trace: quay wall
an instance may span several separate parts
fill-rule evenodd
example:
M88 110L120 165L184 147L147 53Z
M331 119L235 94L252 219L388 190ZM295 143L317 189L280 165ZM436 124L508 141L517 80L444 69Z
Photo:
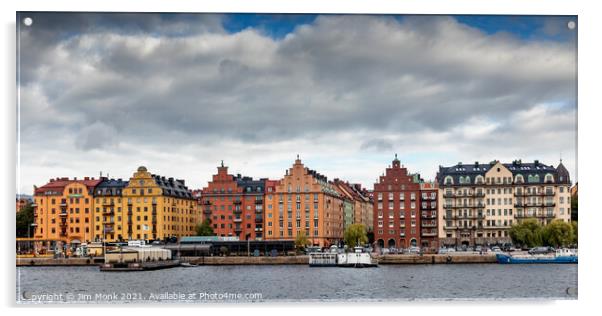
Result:
M16 266L77 266L98 265L102 260L102 258L98 259L82 258L61 258L57 259L53 258L16 258Z
M378 264L455 264L478 263L497 263L495 255L491 254L477 255L479 254L459 254L447 255L441 254L407 255L388 255L381 255L373 256L378 262ZM256 257L236 256L219 256L197 257L183 257L179 258L181 262L187 262L199 265L307 265L309 260L307 255L301 256ZM98 265L102 263L102 258L98 259L80 258L57 259L51 258L17 258L16 262L16 266L79 266Z

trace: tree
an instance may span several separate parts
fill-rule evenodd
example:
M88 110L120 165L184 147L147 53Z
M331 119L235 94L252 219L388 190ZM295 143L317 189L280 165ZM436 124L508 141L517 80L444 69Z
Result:
M570 224L561 220L554 220L547 225L543 229L544 242L549 246L552 246L557 248L570 245L574 241L573 230L573 226Z
M306 246L310 244L310 243L304 231L299 231L297 235L295 240L295 244L296 248L300 250L305 248Z
M211 227L211 223L209 219L205 219L202 223L197 225L196 230L196 231L197 236L213 236L214 234L213 228Z
M368 242L368 238L364 224L353 224L348 226L344 233L344 237L345 243L348 247L352 248L356 246L365 244Z
M33 214L33 207L31 204L27 204L17 213L16 218L16 237L30 237L33 233L31 225L34 221Z
M519 223L513 225L510 229L509 234L512 239L513 243L523 246L532 247L541 246L543 243L543 233L541 224L535 219L527 219Z
M577 245L578 243L578 223L577 221L573 221L572 220L571 225L573 228L573 237L572 244Z

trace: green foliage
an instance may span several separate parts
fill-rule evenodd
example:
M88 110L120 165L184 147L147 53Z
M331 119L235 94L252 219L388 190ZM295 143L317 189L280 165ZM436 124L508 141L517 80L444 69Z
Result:
M520 223L516 224L512 226L509 232L514 244L525 246L530 248L544 245L556 247L565 247L573 244L577 244L577 222L568 223L561 220L554 220L544 227L535 219L528 219Z
M571 225L573 229L573 235L572 244L577 245L578 243L578 223L577 221L573 221L572 220Z
M304 249L307 245L311 244L310 243L305 233L305 231L299 231L296 237L295 241L295 245L297 249Z
M31 204L27 204L23 209L16 214L16 237L28 237L33 235L33 227L29 226L34 222L33 213L33 207ZM28 232L30 235L28 236Z
M559 247L567 246L571 244L574 238L573 233L573 229L572 225L568 223L561 220L555 220L546 225L543 229L544 243L548 245L548 246Z
M530 247L542 246L543 242L543 230L541 224L535 219L527 219L519 223L513 225L510 229L509 233L512 240L514 244Z
M202 223L197 225L196 230L197 236L213 236L214 234L213 227L212 229L211 223L209 219L205 219Z
M353 224L348 226L344 234L344 239L345 243L348 247L352 248L358 245L362 245L368 242L368 237L366 231L366 227L362 224Z

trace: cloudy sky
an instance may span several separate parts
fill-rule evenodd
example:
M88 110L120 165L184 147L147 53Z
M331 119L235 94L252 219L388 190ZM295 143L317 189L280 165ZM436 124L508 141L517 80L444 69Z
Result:
M100 172L118 178L129 178L139 165L145 165L152 173L185 179L190 188L200 188L209 181L222 159L234 174L280 179L298 154L306 165L331 178L338 177L370 187L397 154L403 164L426 179L434 179L438 165L520 159L557 165L560 157L576 180L576 29L566 27L576 17L512 16L275 15L19 13L18 20L20 131L20 174L17 190L31 194L33 185L43 185L50 177L98 176ZM30 16L34 23L28 27L20 21Z

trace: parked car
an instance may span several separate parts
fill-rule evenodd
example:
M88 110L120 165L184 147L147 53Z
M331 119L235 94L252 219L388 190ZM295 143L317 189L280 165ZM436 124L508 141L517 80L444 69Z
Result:
M444 247L440 247L442 248L439 248L437 253L440 254L445 254L449 251L447 251L448 249Z
M496 246L492 247L491 250L495 253L501 253L502 251L500 247Z
M483 247L481 246L476 246L475 249L476 252L482 252L483 251Z
M452 247L448 248L447 247L447 251L448 253L452 252L456 252L456 249Z

